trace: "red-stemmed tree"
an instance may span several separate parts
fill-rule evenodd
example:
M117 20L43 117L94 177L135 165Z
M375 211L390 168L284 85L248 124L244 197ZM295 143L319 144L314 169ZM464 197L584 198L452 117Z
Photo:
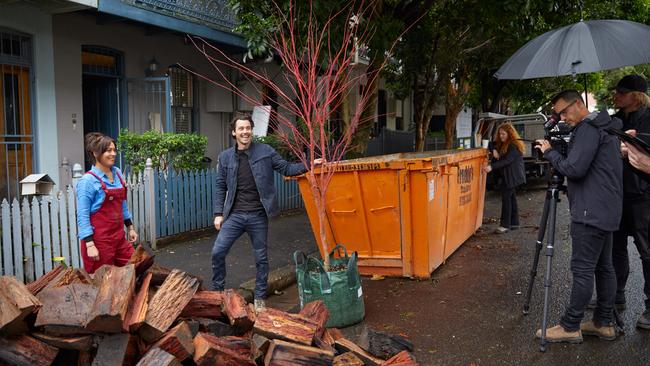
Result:
M357 128L363 121L362 113L371 96L372 89L358 87L362 84L369 85L377 80L386 62L387 56L381 66L370 71L353 72L357 46L365 44L372 34L365 21L370 15L370 7L364 2L351 2L346 6L333 12L323 21L318 20L311 1L298 4L291 1L286 9L272 2L273 16L269 18L272 26L266 34L269 46L274 55L281 60L282 72L278 77L270 77L265 70L259 71L225 53L217 47L198 37L189 37L192 43L214 68L217 77L194 73L199 77L218 86L229 90L253 105L257 104L261 99L260 95L250 95L229 77L228 69L234 70L253 85L259 85L258 92L265 88L274 92L279 108L271 111L272 116L280 126L275 133L291 152L307 166L311 166L314 158L322 158L323 164L305 173L318 214L320 242L326 254L329 250L325 226L326 218L326 196L329 184L339 161L343 159ZM330 128L332 117L342 105L348 105L351 99L350 122L334 133ZM324 255L325 266L329 271L329 257ZM390 49L384 55L390 55Z

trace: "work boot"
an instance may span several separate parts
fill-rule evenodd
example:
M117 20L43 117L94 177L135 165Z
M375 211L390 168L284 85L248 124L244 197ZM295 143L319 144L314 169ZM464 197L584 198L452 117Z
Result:
M571 343L575 344L582 343L583 339L582 334L580 330L572 332L566 331L560 324L546 330L546 341L553 343L558 343L562 342ZM536 338L541 338L542 330L538 329L536 333Z
M616 330L613 325L609 326L600 326L600 327L595 324L593 320L589 320L580 324L580 329L583 335L597 336L601 339L610 341L616 339Z
M650 330L650 310L646 309L646 310L637 321L637 327L643 329Z
M263 299L254 299L254 308L256 313L258 313L266 308L265 300Z
M510 230L504 227L500 226L494 231L499 234L503 234L509 231Z

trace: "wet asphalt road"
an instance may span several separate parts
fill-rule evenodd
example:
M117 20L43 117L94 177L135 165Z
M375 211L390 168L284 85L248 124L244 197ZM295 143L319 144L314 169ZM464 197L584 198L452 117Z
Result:
M414 342L416 359L424 365L650 365L650 332L635 328L636 319L644 310L642 289L643 279L638 254L630 240L631 273L628 283L628 308L622 313L626 333L611 343L587 336L581 345L551 344L545 354L541 353L533 332L541 325L545 259L542 255L531 304L530 315L524 316L522 311L537 235L537 228L545 195L544 181L528 186L518 194L522 228L502 235L495 234L500 208L500 198L497 192L487 192L483 227L441 266L429 280L389 279L374 281L364 277L363 286L367 317L361 324L343 329L344 333L352 340L363 343L360 337L365 326L408 336ZM569 224L568 201L563 195L558 207L558 223L556 227L556 249L552 267L552 286L548 325L556 325L569 298L571 278L569 266L571 249L568 232ZM314 239L305 213L276 219L271 225L269 242L272 269L291 262L290 255L296 248L308 251L315 251ZM163 265L180 268L208 279L210 275L209 252L214 240L213 236L165 247L158 253L157 262ZM234 247L228 259L228 286L235 286L254 275L252 252L246 239L241 239ZM295 309L298 302L295 286L285 291L283 295L270 298L268 304L287 310Z

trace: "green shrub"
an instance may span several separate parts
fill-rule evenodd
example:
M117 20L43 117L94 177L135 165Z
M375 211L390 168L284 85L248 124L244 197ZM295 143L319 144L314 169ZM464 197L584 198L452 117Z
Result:
M126 128L120 132L118 139L118 148L123 152L126 161L134 173L144 170L147 158L151 158L154 168L165 169L171 165L174 169L181 170L197 170L202 168L203 160L207 146L208 140L206 136L195 134L169 133L163 133L153 130L140 134L129 132Z

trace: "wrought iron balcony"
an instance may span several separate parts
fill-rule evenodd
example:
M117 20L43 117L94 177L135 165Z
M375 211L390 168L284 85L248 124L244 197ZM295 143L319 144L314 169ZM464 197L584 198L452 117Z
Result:
M239 24L235 14L228 8L225 0L122 0L122 3L170 16L186 20L191 22L203 24L209 27L231 32L233 28Z

